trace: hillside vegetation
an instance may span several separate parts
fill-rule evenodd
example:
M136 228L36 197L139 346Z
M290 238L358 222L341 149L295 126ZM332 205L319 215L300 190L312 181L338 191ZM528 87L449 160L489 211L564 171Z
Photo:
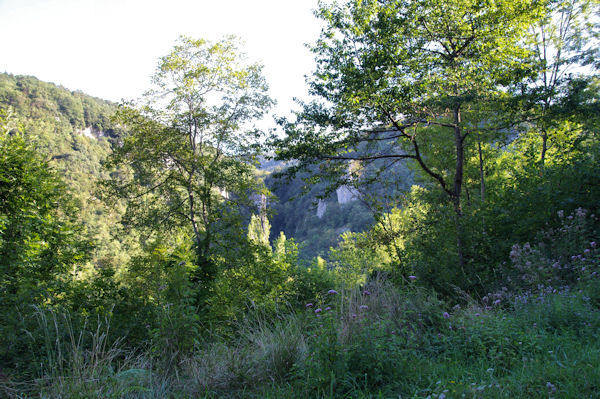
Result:
M116 105L28 77L0 74L0 396L12 398L195 398L199 397L314 398L594 398L600 390L600 121L596 1L403 1L350 0L319 7L315 14L325 24L320 39L311 47L319 66L307 80L313 97L293 119L278 121L285 135L268 137L254 125L273 105L261 67L244 56L238 39L229 36L217 42L181 36L172 51L160 59L149 91L139 102ZM257 171L260 162L270 170Z

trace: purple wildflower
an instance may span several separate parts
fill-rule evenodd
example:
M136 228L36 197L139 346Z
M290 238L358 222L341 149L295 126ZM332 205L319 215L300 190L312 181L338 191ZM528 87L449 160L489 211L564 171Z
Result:
M500 301L502 300L498 299L494 301L494 305L498 305L502 302Z
M331 307L329 306L328 305L325 309L325 311L327 311L331 310Z
M371 292L367 290L364 290L363 292L363 296L364 295L370 296L371 294Z
M586 254L590 253L590 249L587 249L587 247L584 251L585 255Z
M361 305L359 308L362 310L367 310L368 308L368 306L366 305Z
M417 277L413 275L411 275L407 277L411 280L416 280Z
M321 308L317 308L316 310L315 308L315 313L317 314L322 312L322 309Z
M339 293L335 290L332 289L328 291L328 294L337 294Z
M351 316L354 320L357 316L357 315L353 313Z
M444 312L443 315L444 318L446 319L450 318L450 314L448 312Z
M590 242L590 246L593 248L596 248L596 242Z
M313 305L312 303L308 303L304 306L306 306L306 308L310 308L314 306Z

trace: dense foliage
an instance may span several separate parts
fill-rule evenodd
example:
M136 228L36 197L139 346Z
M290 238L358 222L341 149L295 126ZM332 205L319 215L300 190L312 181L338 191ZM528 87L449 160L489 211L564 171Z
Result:
M272 104L260 65L247 62L234 37L215 42L181 37L172 52L159 60L151 91L141 102L115 105L27 77L0 74L0 395L11 397L91 397L156 398L181 397L422 397L426 398L483 397L594 397L600 389L600 179L599 94L596 1L395 1L348 0L342 3L321 4L315 15L325 23L321 37L312 48L319 66L308 79L314 96L292 120L280 120L286 134L266 142L254 123ZM265 146L285 168L256 171Z

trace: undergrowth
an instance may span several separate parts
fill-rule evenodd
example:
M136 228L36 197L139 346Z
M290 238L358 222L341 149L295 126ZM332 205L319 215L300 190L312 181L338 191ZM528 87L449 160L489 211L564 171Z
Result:
M251 398L521 398L592 398L600 391L600 252L595 241L581 239L574 221L585 222L586 213L579 209L573 218L565 218L562 229L542 233L539 243L515 245L511 253L511 263L495 288L483 298L472 298L464 294L454 303L439 298L413 277L400 289L380 274L361 287L321 293L298 309L286 308L270 315L249 309L246 319L237 322L234 335L205 334L195 339L192 350L173 356L173 345L162 347L159 340L130 348L125 337L112 336L110 318L75 318L67 312L36 307L27 312L22 309L21 336L30 349L32 362L19 371L2 370L0 376L0 395L9 398L194 398L246 397Z

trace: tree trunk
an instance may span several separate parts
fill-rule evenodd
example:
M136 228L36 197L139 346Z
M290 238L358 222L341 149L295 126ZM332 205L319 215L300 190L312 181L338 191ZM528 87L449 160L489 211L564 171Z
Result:
M547 146L548 136L547 132L544 128L542 131L542 145L541 156L540 160L542 168L544 167L545 159L547 150Z
M485 201L485 182L484 173L483 158L481 144L481 139L479 136L478 141L479 165L480 178L481 200L482 205Z
M461 201L461 195L464 170L464 137L462 133L460 125L461 121L460 105L456 105L454 111L454 128L456 155L456 162L454 184L451 196L456 216L455 220L455 224L457 235L457 253L460 266L464 273L466 263L464 253L463 233Z

